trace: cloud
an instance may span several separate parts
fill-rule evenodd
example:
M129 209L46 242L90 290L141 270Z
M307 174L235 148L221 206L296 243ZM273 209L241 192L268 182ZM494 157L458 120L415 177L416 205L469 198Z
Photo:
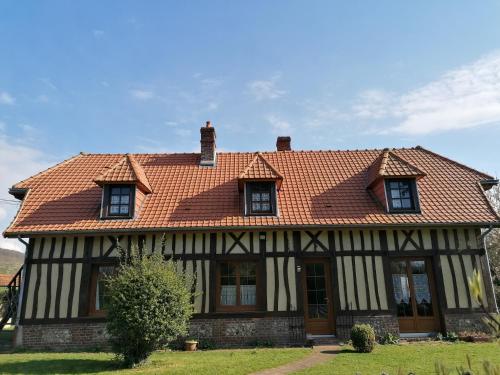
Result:
M271 129L273 133L283 135L287 135L290 131L291 133L292 128L291 124L287 121L280 118L274 115L268 115L266 119L271 126Z
M98 39L102 37L104 35L104 31L103 30L95 29L91 31L93 32L92 33L94 37Z
M285 95L287 92L278 88L277 82L281 76L277 75L269 80L258 80L250 82L247 85L249 92L253 95L255 99L259 101L264 100L272 100L277 99Z
M0 104L7 105L14 105L15 103L15 99L12 95L5 91L0 91Z
M6 135L4 131L6 128L5 123L0 129L0 198L5 200L11 201L15 200L12 196L8 194L8 189L14 184L50 166L53 162L50 157L41 151L14 139ZM15 215L19 206L14 202L0 202L0 232L6 229ZM20 250L24 247L16 240L0 238L0 247Z
M142 101L147 101L153 99L155 96L154 92L146 90L139 89L135 89L130 91L130 95L136 99Z
M375 119L386 118L392 118L398 123L389 130L411 135L421 135L470 128L500 122L500 52L496 52L483 57L472 63L449 71L436 80L403 94L398 95L378 90L370 90L361 94L359 102L353 108L354 113L360 117Z

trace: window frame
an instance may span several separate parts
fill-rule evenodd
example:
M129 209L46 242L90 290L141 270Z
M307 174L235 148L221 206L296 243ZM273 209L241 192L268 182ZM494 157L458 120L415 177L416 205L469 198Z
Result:
M245 216L277 216L277 202L276 185L276 181L271 181L267 180L265 181L249 181L245 182ZM252 207L252 193L257 185L263 186L264 185L269 185L270 200L269 202L272 209L268 212L253 212Z
M258 311L261 304L260 280L260 262L257 260L222 260L216 263L216 312L251 312ZM241 305L240 294L240 265L244 263L251 263L255 265L256 288L255 305ZM236 305L225 305L221 304L221 268L222 264L233 264L236 268Z
M90 297L89 306L89 316L96 317L105 317L107 314L107 310L103 309L96 309L97 285L98 278L99 274L99 267L113 267L116 269L118 265L114 263L100 263L98 264L93 264L91 270L90 288L89 299Z
M109 184L104 186L103 194L102 217L104 219L128 219L133 218L134 214L135 202L136 190L135 192L136 186L133 184ZM122 188L127 187L130 189L129 198L129 212L126 214L110 214L111 199L111 195L112 189L117 187Z
M420 213L420 207L417 186L415 178L389 178L384 180L384 185L386 194L386 198L388 210L389 213L403 214L408 213ZM410 199L414 208L395 208L393 205L393 197L392 199L390 184L392 182L407 182L409 185Z

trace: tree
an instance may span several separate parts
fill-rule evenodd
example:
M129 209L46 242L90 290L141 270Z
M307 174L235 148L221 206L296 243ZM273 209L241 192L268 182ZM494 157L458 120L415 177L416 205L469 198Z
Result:
M487 247L490 265L496 297L497 305L500 304L500 228L495 228L487 235L486 240L486 245ZM490 189L487 193L489 200L496 212L500 215L500 186L497 185Z
M163 347L177 338L187 334L189 320L193 313L191 286L192 280L183 273L177 271L176 264L172 261L165 261L162 255L155 254L150 256L141 256L133 255L126 261L122 262L117 272L106 280L106 285L109 291L109 305L107 319L107 330L111 337L111 342L113 349L123 360L126 366L133 367L145 361L152 352Z

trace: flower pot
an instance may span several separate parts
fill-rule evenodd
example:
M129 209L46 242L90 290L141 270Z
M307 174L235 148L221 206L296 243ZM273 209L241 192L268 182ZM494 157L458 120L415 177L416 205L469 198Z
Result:
M197 349L198 342L197 341L189 340L187 341L185 341L185 351L196 351Z

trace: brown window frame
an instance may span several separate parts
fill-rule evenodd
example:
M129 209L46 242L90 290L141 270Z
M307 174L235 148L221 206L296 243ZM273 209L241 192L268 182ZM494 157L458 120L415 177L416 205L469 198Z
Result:
M117 265L112 263L101 263L92 265L91 272L90 288L89 299L90 297L89 306L89 316L96 317L105 317L107 314L107 310L103 309L96 310L97 284L100 267L117 267Z
M276 181L249 181L245 183L245 216L277 216L277 204L276 185ZM267 186L267 190L270 195L270 211L258 211L254 212L252 209L252 194L257 187L262 188L263 186Z
M216 310L219 312L249 312L258 311L261 303L260 280L260 263L256 260L225 260L217 263L216 268ZM244 263L250 263L255 264L256 274L256 301L255 305L241 305L240 296L240 269L239 265ZM225 305L221 304L221 264L232 264L236 266L236 305Z
M134 216L135 200L135 194L136 196L135 187L137 187L133 184L110 184L104 186L103 195L103 202L102 217L105 219L129 219ZM122 188L127 187L130 189L129 198L129 212L126 214L111 214L110 212L112 189L117 187Z

